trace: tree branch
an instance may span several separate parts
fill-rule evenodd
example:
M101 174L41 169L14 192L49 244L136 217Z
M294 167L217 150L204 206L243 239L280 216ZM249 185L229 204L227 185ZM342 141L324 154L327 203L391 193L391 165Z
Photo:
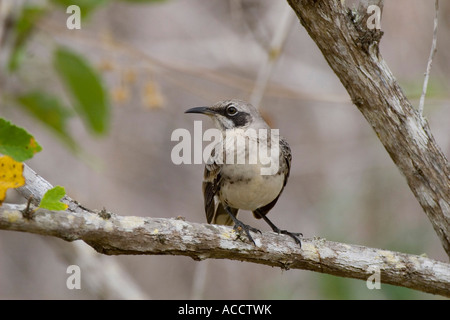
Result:
M440 239L445 251L450 255L450 169L446 158L435 141L427 122L412 106L406 97L380 53L378 45L382 35L380 30L369 30L361 17L356 16L348 9L343 6L341 1L333 0L316 1L312 0L287 0L296 13L301 23L322 52L325 58L348 92L353 102L372 127L392 159L404 176L411 190L427 215Z
M79 243L79 245L68 246L54 238L48 238L47 243L57 252L59 256L69 264L75 264L84 270L90 270L86 274L87 279L85 288L95 297L114 299L149 299L149 295L142 291L140 287L122 266L118 262L113 259L104 260L102 256L93 255L91 249L83 243ZM16 190L32 204L38 206L46 191L54 187L49 182L44 179L24 163L24 168L23 175L27 183ZM77 202L73 200L69 197L65 196L63 201L69 205L68 210L79 212L90 212ZM26 220L29 222L35 221L33 220ZM34 217L33 212L30 217Z
M32 219L24 218L22 211L26 205L4 204L0 209L0 229L26 232L56 237L69 241L82 240L99 252L107 255L132 254L161 255L179 255L188 256L196 260L201 260L210 258L238 260L278 267L285 269L303 269L345 277L365 280L376 272L380 271L380 282L400 286L450 297L450 265L424 257L384 250L333 242L322 239L302 239L302 249L290 237L269 232L253 235L257 246L238 238L232 227L187 222L181 219L146 218L131 216L119 216L103 211L95 212L88 209L66 196L64 200L69 206L66 211L51 211L39 209L33 214ZM24 164L24 174L26 185L15 190L27 198L33 197L34 205L38 204L43 195L52 185Z
M343 244L319 239L302 239L302 249L288 237L270 232L253 235L257 247L247 241L236 239L237 235L231 227L186 222L179 219L147 218L131 216L121 216L113 215L106 219L95 213L84 210L72 211L51 211L40 209L36 211L32 220L25 219L22 215L23 205L4 204L0 209L0 229L28 232L56 237L69 241L82 240L101 253L110 255L129 254L164 255L179 255L188 256L196 260L200 260L212 258L244 261L288 269L303 269L345 277L360 279L366 279L374 274L374 270L379 270L381 282L410 288L430 293L438 294L450 297L450 265L424 257L354 245Z

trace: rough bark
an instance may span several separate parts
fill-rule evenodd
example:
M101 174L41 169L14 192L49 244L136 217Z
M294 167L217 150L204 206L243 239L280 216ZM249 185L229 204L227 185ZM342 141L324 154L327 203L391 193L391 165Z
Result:
M66 211L51 211L38 209L29 220L23 216L24 205L4 204L0 209L0 229L28 232L61 238L67 241L82 240L101 253L110 255L129 254L164 255L179 255L188 256L196 260L201 260L210 258L238 260L279 267L285 269L302 269L364 280L379 271L380 282L386 283L450 297L450 264L437 261L420 256L328 241L324 239L303 239L301 249L290 237L269 232L253 235L256 246L249 242L243 236L241 240L231 227L187 222L181 219L147 218L131 216L118 216L105 211L91 211L66 196L64 202L70 205ZM44 194L52 185L25 165L23 170L27 184L17 190L28 199L32 196L36 205Z
M347 8L339 0L287 0L296 13L301 23L322 52L326 60L348 92L353 102L373 128L379 139L400 171L404 175L411 190L427 215L445 250L450 257L450 172L448 161L435 141L427 122L411 105L380 53L378 46L383 33L378 29L369 30L364 23L365 19Z
M210 258L239 260L288 269L303 269L340 276L366 280L378 271L381 283L387 283L450 297L450 265L424 257L354 245L343 244L319 239L303 239L301 249L290 237L269 232L253 235L256 246L245 239L236 239L237 235L231 227L186 222L180 219L147 218L132 216L119 216L112 214L96 213L80 209L73 211L51 211L38 209L31 220L24 218L22 212L24 205L4 204L0 209L0 229L20 231L58 237L68 241L82 240L101 253L110 255L129 254L164 255L179 255L188 256L196 260L201 260Z
M77 244L75 241L71 247L66 244L53 237L49 237L47 242L63 260L70 264L75 264L84 270L89 270L85 275L87 278L84 289L94 297L106 299L148 299L151 297L142 290L136 282L131 278L129 274L116 260L112 259L105 260L103 256L92 255L92 250L83 243ZM46 191L54 187L49 182L44 179L25 164L23 174L27 183L17 190L21 195L30 200L31 205L38 206ZM89 213L90 211L82 206L77 202L66 195L63 201L68 204L68 212ZM29 223L34 224L35 220L30 220L24 219ZM47 225L54 225L54 222ZM7 223L11 222L10 218Z

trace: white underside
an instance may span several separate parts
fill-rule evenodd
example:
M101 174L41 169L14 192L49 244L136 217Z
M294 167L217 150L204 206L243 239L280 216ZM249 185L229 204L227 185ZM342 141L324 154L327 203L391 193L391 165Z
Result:
M234 208L253 211L270 203L277 197L283 188L284 180L284 174L279 174L279 153L270 153L270 164L275 166L275 174L269 175L261 174L265 171L261 168L267 168L268 164L262 166L259 157L255 164L250 164L249 158L244 156L249 153L245 144L236 146L235 153L238 160L241 157L246 160L243 164L224 164L221 170L222 180L222 184L219 196L220 200L225 203ZM243 130L237 129L226 133L226 141L235 141L236 136L242 135ZM257 149L252 152L258 152Z
M230 171L238 171L240 176L244 171L245 173L241 180L235 181L233 184L226 180L223 184L219 196L223 202L234 208L253 211L270 203L278 196L282 189L284 181L284 176L280 174L269 176L260 174L260 166L256 165L235 165L233 166L224 166L229 168L223 168L222 173L230 173ZM234 177L238 175L230 175Z

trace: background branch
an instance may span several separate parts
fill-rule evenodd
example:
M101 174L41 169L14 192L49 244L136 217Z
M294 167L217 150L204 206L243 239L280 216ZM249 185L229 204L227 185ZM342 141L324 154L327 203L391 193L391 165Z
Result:
M435 15L434 22L433 37L430 55L428 61L423 86L422 95L421 95L418 109L420 114L423 114L425 99L425 97L428 85L429 78L431 71L432 64L434 56L437 50L437 38L438 22L439 4L439 0L435 0Z
M286 6L280 18L280 23L276 29L269 47L267 53L264 63L262 63L258 73L256 81L250 97L250 103L255 106L259 107L263 98L265 91L273 72L274 67L281 54L289 32L292 28L293 23L295 20L295 16L290 8Z

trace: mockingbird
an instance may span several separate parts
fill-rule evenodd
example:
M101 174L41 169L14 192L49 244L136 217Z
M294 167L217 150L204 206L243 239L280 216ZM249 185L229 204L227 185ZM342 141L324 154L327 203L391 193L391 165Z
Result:
M244 230L249 240L255 243L249 231L258 232L262 231L245 224L237 219L239 209L252 211L255 218L264 220L271 227L274 232L285 234L291 236L301 247L300 233L292 233L278 228L266 217L267 213L274 207L288 180L292 156L288 143L278 135L274 137L270 128L255 107L245 101L237 100L225 100L208 107L198 107L189 109L184 113L198 113L210 116L223 136L223 140L228 142L240 138L248 139L246 143L237 145L231 158L226 150L230 145L223 142L220 148L213 149L210 160L206 164L204 173L203 190L205 211L208 223L227 225L233 225L236 231ZM252 163L248 161L244 163L236 163L236 157L244 155L246 160L255 154L263 144L268 147L277 146L276 150L271 149L270 158L277 166L275 171L270 174L261 174L263 168L267 168L267 162L263 164L261 158L253 157L258 159ZM217 150L223 153L222 161L218 161ZM269 133L264 136L257 135L261 130ZM257 148L250 148L250 142L256 142ZM256 132L256 135L247 135L249 131Z

